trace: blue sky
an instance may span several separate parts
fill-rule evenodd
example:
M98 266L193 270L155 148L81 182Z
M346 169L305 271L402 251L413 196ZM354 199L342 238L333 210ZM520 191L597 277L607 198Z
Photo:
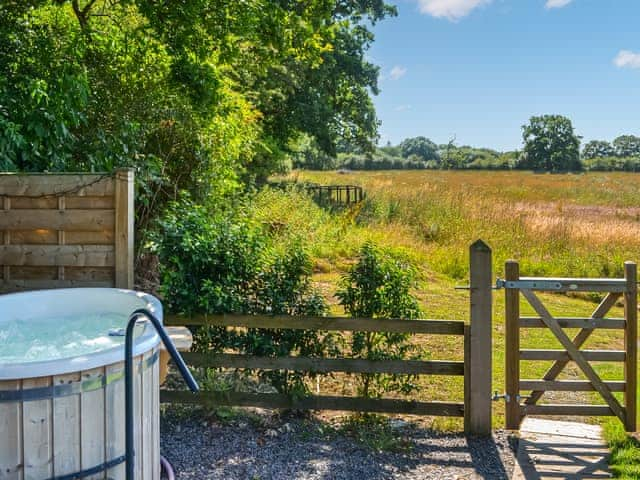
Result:
M407 137L422 135L444 144L455 135L457 144L492 147L501 150L521 148L521 126L533 115L552 113L570 117L578 134L584 137L583 142L593 139L610 140L623 133L640 135L640 0L397 0L398 17L386 19L375 26L376 41L368 53L369 59L381 67L380 94L374 99L382 123L380 143L397 143Z

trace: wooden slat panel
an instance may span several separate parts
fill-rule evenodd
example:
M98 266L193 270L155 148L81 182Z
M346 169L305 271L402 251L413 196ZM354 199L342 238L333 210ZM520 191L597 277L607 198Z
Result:
M27 245L0 245L0 264L12 266L62 266L85 267L105 267L115 265L115 252L113 246L95 245L39 245L35 246Z
M125 411L123 403L125 392L124 380L108 384L105 388L105 416L106 458L109 460L119 457L125 453ZM107 470L107 477L114 480L125 480L125 466L122 464ZM106 367L106 372L108 376L123 374L124 368L124 363L118 363Z
M156 467L152 464L153 456L153 418L156 414L153 410L153 370L150 368L143 368L141 374L142 396L142 413L141 418L142 424L141 429L142 441L141 439L142 448L140 452L137 456L137 461L142 463L142 479L149 480L153 479L153 472ZM145 365L153 352L149 351L142 356Z
M51 443L53 423L52 410L52 400L38 400L23 403L23 417L22 421L23 433L23 447L24 479L48 479L52 477L53 452ZM42 377L23 380L22 388L27 389L50 386L52 377Z
M519 281L536 282L540 282L547 285L551 282L557 282L562 284L561 289L546 289L555 292L577 292L581 291L592 292L598 292L619 293L627 291L626 283L624 279L590 278L555 278L533 277L520 277ZM536 292L544 289L536 288Z
M36 245L45 244L54 245L58 243L58 231L50 229L38 229L34 230L11 230L11 244L16 245L29 244Z
M65 267L65 279L67 280L93 282L107 282L113 284L115 275L113 267Z
M0 293L4 293L13 291L24 290L56 289L61 288L108 288L113 287L113 283L103 281L89 282L69 280L15 280L12 279L0 281Z
M22 472L23 468L22 459L22 447L23 443L22 436L22 404L18 402L13 403L0 403L0 464L5 469L0 473L0 477L4 480L23 480ZM0 381L0 390L20 390L21 381Z
M605 405L586 405L570 404L566 405L560 404L555 404L553 405L527 405L521 408L528 415L546 415L569 416L615 416L610 407Z
M65 231L65 237L67 245L114 245L115 232L111 229L106 229L101 231L89 231L85 232L79 231Z
M637 377L638 373L637 354L638 349L637 320L638 314L637 265L632 262L625 262L625 280L627 283L627 292L624 296L625 304L625 317L627 321L627 328L625 331L625 344L627 355L624 371L625 379L628 385L624 400L626 409L625 428L627 432L635 432L637 428Z
M82 196L102 196L114 194L114 186L110 175L104 174L0 174L0 194L11 196L27 196L36 197L44 195L52 195L73 190L73 195ZM84 188L77 188L84 185Z
M539 360L543 361L554 360L571 361L571 359L566 351L562 350L520 350L520 360ZM623 362L626 357L626 353L623 351L607 350L580 350L586 360L595 361L600 361Z
M30 197L11 197L11 210L34 209L57 209L58 205L57 197L32 198ZM0 190L2 187L0 183Z
M545 391L594 391L595 389L590 381L571 381L565 380L555 381L533 380L520 380L520 390ZM617 392L621 392L625 391L625 381L607 381L603 383L612 391Z
M53 399L53 421L54 471L56 476L68 475L80 471L81 467L80 457L81 453L80 440L80 422L81 418L80 405L80 395L71 395ZM77 382L81 379L79 372L66 375L53 376L53 385L58 385Z
M66 196L66 209L115 209L115 200L113 196Z
M58 271L57 267L45 267L23 266L13 266L10 271L12 279L17 280L56 280L57 278Z
M190 317L178 315L166 315L164 324L173 326L194 325L227 326L237 327L299 329L334 331L364 331L433 334L464 335L464 322L455 320L413 320L368 318L326 317L302 317L258 315L201 315Z
M561 327L566 328L597 329L624 329L626 325L626 322L624 318L575 318L557 317L556 319ZM546 326L540 317L520 317L520 327L525 328L546 328Z
M505 389L505 393L511 398L515 398L518 393L519 379L520 372L519 365L518 352L520 348L519 320L520 314L520 298L519 291L514 289L505 289ZM505 406L506 428L511 430L515 430L519 429L522 418L518 403L520 402L507 402ZM512 260L505 263L505 275L507 281L519 281L519 264Z
M464 362L448 361L379 360L351 359L336 359L305 357L262 357L232 354L227 354L184 352L183 357L187 363L197 367L262 369L271 370L283 369L321 373L336 372L359 373L419 374L444 375L464 375Z
M420 402L392 399L381 399L323 396L309 396L298 398L293 398L287 395L277 394L262 394L238 392L203 392L196 394L186 391L175 391L161 390L161 401L165 403L176 403L210 405L245 406L280 409L323 410L356 411L363 412L398 413L422 415L462 417L464 407L463 403L443 402Z
M105 396L102 389L91 391L81 393L81 464L83 470L102 464L105 460L105 420L104 416ZM105 372L105 368L99 368L88 370L82 372L82 381L88 381L100 378ZM103 475L97 474L85 478L92 480L103 479Z
M115 224L115 211L110 209L100 210L45 210L30 209L26 210L0 210L0 230L15 229L21 230L36 229L47 229L71 231L102 231L106 229L113 229Z

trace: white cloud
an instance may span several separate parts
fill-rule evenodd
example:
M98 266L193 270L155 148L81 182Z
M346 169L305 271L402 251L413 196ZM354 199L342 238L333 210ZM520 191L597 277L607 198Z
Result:
M397 65L392 68L390 72L390 76L393 80L397 80L404 76L406 74L407 70L406 68L398 65Z
M558 8L562 8L570 4L574 0L547 0L545 6L545 8L550 9Z
M640 69L640 53L627 50L621 50L614 59L613 62L617 67L622 68L627 68Z
M412 106L408 104L403 104L405 105L398 105L394 107L394 111L398 112L402 112L406 111L411 110Z
M490 4L493 0L418 0L419 8L421 12L437 18L445 18L451 21L456 21L470 14L475 9L484 5Z

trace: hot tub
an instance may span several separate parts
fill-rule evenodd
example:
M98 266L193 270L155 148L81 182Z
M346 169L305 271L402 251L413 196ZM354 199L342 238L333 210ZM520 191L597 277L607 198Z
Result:
M76 478L80 475L90 475L82 478L124 480L125 433L124 336L120 336L131 313L137 308L146 308L162 321L161 303L151 295L127 290L81 288L0 295L0 480L40 480ZM159 338L149 322L140 322L135 328L134 360L135 460L135 479L160 480L159 426L159 387L158 356Z

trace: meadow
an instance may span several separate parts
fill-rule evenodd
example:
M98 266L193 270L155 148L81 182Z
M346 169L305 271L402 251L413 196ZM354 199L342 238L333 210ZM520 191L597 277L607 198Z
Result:
M468 245L480 237L492 247L494 254L494 275L502 276L506 259L519 260L522 276L622 277L624 260L637 261L640 250L640 208L637 196L640 189L640 176L626 173L594 173L571 175L536 174L527 172L427 171L383 171L347 173L296 171L286 177L290 181L361 185L366 191L366 200L358 205L341 209L322 208L301 192L266 190L258 194L254 205L256 219L268 225L283 247L293 242L305 244L314 261L314 281L329 300L336 315L343 313L333 297L340 277L353 262L361 245L368 239L386 247L415 265L420 273L415 295L419 298L425 318L468 319L468 292L454 289L458 285L466 285L468 272ZM494 390L504 392L504 292L497 291L494 297ZM596 295L542 295L552 314L567 316L588 315L594 310L600 297ZM462 400L462 383L447 377L421 378L421 390L413 396L426 400ZM461 359L462 348L459 339L416 337L430 359ZM560 348L559 343L544 329L522 330L522 348ZM604 330L593 334L585 348L622 349L622 333ZM559 403L603 402L590 393L572 394L558 392L546 394L543 398ZM521 378L538 379L549 366L550 362L521 362ZM321 392L350 391L348 378L325 378L317 385ZM622 364L599 362L594 365L605 380L622 379ZM435 419L432 424L439 428L459 428L457 421ZM495 427L502 426L503 402L495 402ZM582 374L571 365L560 378L583 379ZM522 302L522 314L533 314L532 308ZM609 316L623 316L619 304Z

